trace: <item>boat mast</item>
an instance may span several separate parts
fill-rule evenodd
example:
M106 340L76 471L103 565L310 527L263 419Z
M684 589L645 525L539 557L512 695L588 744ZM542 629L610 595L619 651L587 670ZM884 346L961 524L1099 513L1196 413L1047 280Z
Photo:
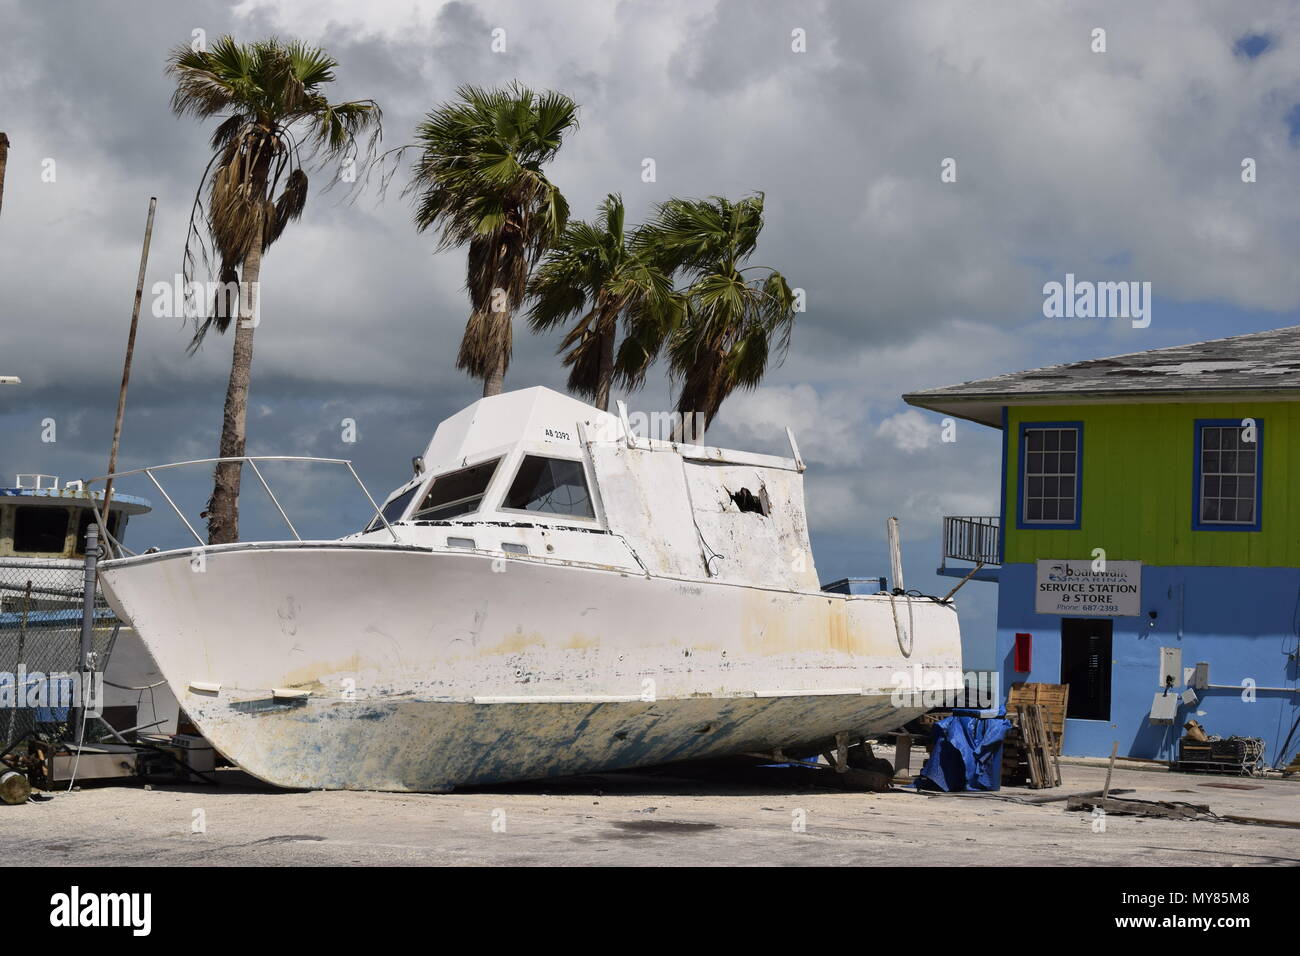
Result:
M113 487L113 476L116 466L124 415L124 411L134 350L146 271L156 206L156 197L151 197L144 236L132 313L117 407L108 467L108 477L106 481L104 495L103 518L106 523L109 517ZM108 541L107 525L103 530Z

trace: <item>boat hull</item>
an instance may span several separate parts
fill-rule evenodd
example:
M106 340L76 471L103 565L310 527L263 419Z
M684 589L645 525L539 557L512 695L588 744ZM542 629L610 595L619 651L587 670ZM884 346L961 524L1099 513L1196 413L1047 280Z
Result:
M424 791L703 758L748 751L821 747L839 732L861 737L898 727L925 709L908 692L960 684L960 644L954 608L927 600L800 593L640 575L615 568L409 547L310 542L212 547L198 559L182 551L107 562L101 568L104 590L115 610L133 622L185 710L214 747L249 773L281 787Z

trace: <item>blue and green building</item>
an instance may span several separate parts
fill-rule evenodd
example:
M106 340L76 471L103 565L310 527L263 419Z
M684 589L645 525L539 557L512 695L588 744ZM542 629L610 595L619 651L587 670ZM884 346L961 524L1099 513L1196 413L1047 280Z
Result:
M1173 760L1184 722L1195 718L1210 734L1263 738L1267 763L1288 759L1300 746L1300 479L1300 326L1020 372L905 395L909 404L1002 431L999 515L944 517L943 574L997 582L996 661L1004 690L1016 681L1070 684L1069 707L1063 753L1104 757L1118 740L1120 755Z

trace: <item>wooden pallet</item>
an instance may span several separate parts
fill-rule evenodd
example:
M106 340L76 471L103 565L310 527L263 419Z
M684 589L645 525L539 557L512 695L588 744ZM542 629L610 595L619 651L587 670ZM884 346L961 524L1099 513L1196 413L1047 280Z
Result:
M1030 703L1017 708L1017 720L1024 743L1024 751L1029 773L1029 787L1037 789L1056 787L1061 784L1059 761L1053 750L1042 705Z
M1052 755L1060 757L1068 703L1069 686L1065 684L1054 684L1017 682L1012 684L1007 699L1007 709L1009 713L1030 705L1038 705L1042 710L1043 720L1051 745Z

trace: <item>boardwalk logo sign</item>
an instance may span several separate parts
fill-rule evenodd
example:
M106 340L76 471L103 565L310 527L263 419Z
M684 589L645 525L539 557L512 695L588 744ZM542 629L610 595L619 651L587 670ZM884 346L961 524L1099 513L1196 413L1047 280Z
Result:
M1089 560L1070 561L1049 559L1036 561L1035 612L1041 614L1108 617L1121 616L1137 616L1141 614L1141 561L1107 561L1104 571L1093 571Z

